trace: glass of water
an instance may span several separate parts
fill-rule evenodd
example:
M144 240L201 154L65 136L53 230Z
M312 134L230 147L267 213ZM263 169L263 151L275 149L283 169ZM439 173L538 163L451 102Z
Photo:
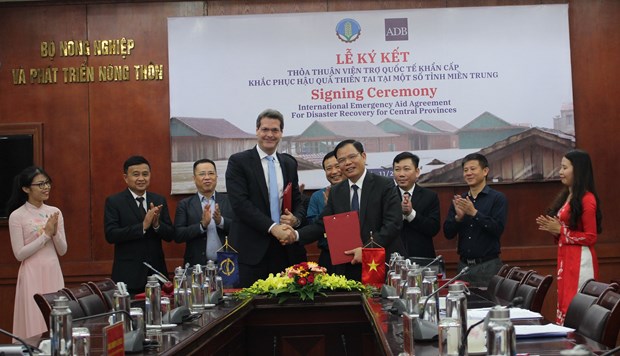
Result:
M90 356L90 333L88 328L84 327L72 327L72 333L73 355L78 356Z

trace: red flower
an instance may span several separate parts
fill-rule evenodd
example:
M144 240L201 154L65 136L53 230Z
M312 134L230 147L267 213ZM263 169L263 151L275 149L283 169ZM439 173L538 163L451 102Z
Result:
M314 283L314 274L310 274L307 278L309 284L310 282L310 284Z
M307 279L302 277L297 280L297 283L301 286L305 286L307 283L308 282Z

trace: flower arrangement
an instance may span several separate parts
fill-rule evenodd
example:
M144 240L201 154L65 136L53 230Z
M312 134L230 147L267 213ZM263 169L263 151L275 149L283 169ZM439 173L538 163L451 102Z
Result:
M286 270L275 275L270 274L268 278L259 280L249 287L237 292L237 296L241 298L245 298L257 295L265 295L279 298L279 304L291 297L296 296L303 300L314 300L316 295L326 296L325 292L332 291L357 291L368 294L372 291L359 282L348 279L341 275L327 274L325 268L320 266L314 262L303 262L287 268Z

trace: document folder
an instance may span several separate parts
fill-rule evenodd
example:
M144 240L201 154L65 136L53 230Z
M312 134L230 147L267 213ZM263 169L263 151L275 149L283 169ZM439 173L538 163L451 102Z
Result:
M282 210L283 208L282 214L287 209L289 210L288 211L292 213L292 184L289 182L283 191L283 195Z
M324 216L323 218L332 264L350 263L353 258L353 255L345 255L344 252L356 248L363 246L360 231L360 225L357 210L328 216Z

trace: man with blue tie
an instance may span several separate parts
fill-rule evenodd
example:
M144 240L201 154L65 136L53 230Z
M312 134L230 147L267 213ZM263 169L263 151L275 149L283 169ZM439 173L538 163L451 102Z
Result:
M184 262L193 265L197 264L206 265L208 260L217 261L217 252L225 242L225 238L229 232L233 216L231 207L226 195L216 192L217 180L217 170L214 162L209 159L201 159L193 163L193 174L194 182L198 192L191 196L180 201L177 207L175 217L175 242L180 243L186 243Z
M256 121L257 144L254 148L232 155L229 159L226 174L226 185L231 205L235 215L235 223L231 226L230 233L231 244L239 253L239 263L240 283L242 287L248 287L257 280L267 278L269 274L281 272L290 265L288 248L304 249L297 244L292 246L282 246L277 239L289 234L291 228L299 226L305 218L305 210L302 204L298 185L297 164L290 156L277 153L277 148L283 134L284 122L283 115L276 110L268 109L260 113ZM283 192L289 182L291 186L291 211L282 208Z

